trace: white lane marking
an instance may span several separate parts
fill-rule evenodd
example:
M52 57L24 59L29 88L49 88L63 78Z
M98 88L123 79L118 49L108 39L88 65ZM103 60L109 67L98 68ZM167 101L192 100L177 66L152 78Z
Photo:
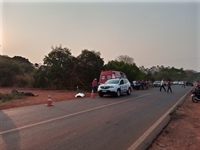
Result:
M170 112L179 104L177 103L181 103L179 102L183 100L182 99L191 91L189 90L186 94L179 99L180 100L176 102L164 115L160 117L161 118L157 120L148 130L133 143L127 150L136 150L140 144L144 141L149 134L152 133L155 128L163 121L166 116L170 114Z
M7 133L8 133L19 130L35 126L43 124L54 121L65 118L77 115L91 111L107 107L118 104L133 100L138 98L145 97L145 96L154 94L156 92L152 93L151 93L140 96L134 98L130 98L122 101L112 103L104 105L89 109L81 111L71 114L55 118L40 122L28 125L25 126L12 129L0 132L0 135Z

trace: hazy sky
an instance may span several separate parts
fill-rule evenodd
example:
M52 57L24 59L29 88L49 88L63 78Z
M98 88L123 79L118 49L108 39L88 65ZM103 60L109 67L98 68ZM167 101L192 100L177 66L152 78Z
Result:
M190 69L200 72L200 0L172 0L164 1L140 0L142 1L130 0L127 2L118 2L121 0L106 0L90 2L85 0L80 0L72 3L68 0L57 1L49 0L37 1L39 0L26 0L26 2L14 0L0 0L1 17L0 24L0 55L7 55L11 57L16 56L21 56L26 58L33 63L43 63L43 59L51 50L51 46L61 45L70 49L73 56L78 56L83 49L99 51L106 64L109 60L113 60L120 55L127 55L133 58L137 66L143 66L147 68L158 65L168 66L177 68Z

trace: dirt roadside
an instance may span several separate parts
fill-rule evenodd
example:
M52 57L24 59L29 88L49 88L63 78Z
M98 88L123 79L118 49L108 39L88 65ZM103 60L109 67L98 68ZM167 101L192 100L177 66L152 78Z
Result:
M12 108L28 106L33 105L43 104L47 104L48 96L49 92L51 96L52 103L60 101L63 101L75 99L80 99L80 97L76 98L75 96L78 92L73 91L61 90L46 90L28 89L15 89L19 92L30 92L39 96L33 96L35 97L30 96L26 96L22 99L17 100L4 103L0 104L0 110ZM0 93L4 94L9 93L11 93L14 88L0 88ZM84 92L86 98L87 97L91 97L91 93ZM97 96L96 92L95 95Z
M177 108L177 110L173 113L171 117L171 121L169 123L166 127L155 140L152 144L148 149L149 150L199 150L200 148L200 117L199 119L200 113L200 103L193 103L190 96L188 96L184 103L184 104ZM1 104L0 105L0 110L2 110L10 108L21 107L40 104L46 104L47 102L48 97L48 93L51 93L52 102L64 101L73 99L75 100L81 98L74 98L77 93L77 92L62 91L48 90L30 90L16 89L19 91L25 91L30 92L34 94L38 94L38 96L34 97L26 97L20 100L13 101ZM5 93L11 93L13 89L9 88L0 88L0 93L4 94ZM91 93L84 93L86 98L87 97L91 97ZM96 93L95 96L99 96Z
M200 103L193 103L190 96L188 96L185 102L180 106L175 111L171 116L171 120L169 123L163 130L157 138L148 149L149 150L199 150L200 148L200 117L199 119L200 113Z

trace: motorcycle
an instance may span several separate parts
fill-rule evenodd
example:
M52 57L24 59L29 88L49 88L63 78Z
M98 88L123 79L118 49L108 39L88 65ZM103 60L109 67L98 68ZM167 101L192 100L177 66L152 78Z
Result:
M192 97L192 101L195 103L198 103L200 100L200 91L193 91L191 97Z
M19 95L30 96L39 96L37 95L36 95L30 92L18 92L17 90L13 90L11 93L15 95Z

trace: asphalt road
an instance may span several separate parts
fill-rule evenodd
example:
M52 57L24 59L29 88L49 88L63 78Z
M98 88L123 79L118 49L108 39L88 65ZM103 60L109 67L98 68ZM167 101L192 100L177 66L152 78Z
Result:
M40 105L17 108L0 111L0 150L126 150L169 109L186 93L192 88L190 87L184 88L178 85L172 86L173 93L160 92L158 88L152 88L148 90L133 91L130 96L126 95L122 96L119 98L108 96L102 98L98 97L94 98L95 99L87 98L53 103L54 106L50 107L46 107L45 105Z

